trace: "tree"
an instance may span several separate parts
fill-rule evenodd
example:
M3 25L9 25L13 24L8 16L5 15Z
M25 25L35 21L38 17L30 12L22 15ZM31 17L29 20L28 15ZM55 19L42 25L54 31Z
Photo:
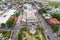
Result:
M10 5L10 10L12 7L12 5Z
M50 15L53 16L51 17L58 19L60 22L60 14L55 13Z
M20 23L22 23L22 20L20 20Z
M21 30L18 34L18 40L22 40L22 38L23 32Z
M60 37L60 34L57 34L58 37Z
M50 24L50 25L54 32L57 32L59 30L59 26L53 23Z
M17 10L14 15L18 17L20 14Z
M7 22L6 25L9 27L13 26L14 23L14 19L10 18Z
M4 22L3 24L2 22L1 26L5 26Z
M46 13L48 9L42 8L39 10L39 12Z

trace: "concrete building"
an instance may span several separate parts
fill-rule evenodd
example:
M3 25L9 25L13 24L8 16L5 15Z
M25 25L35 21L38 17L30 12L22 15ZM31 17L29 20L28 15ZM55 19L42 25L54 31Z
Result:
M23 15L23 19L22 19L25 23L26 21L29 22L37 22L37 18L35 14L37 13L37 10L35 8L34 10L31 4L24 4L24 8L23 11L24 9Z
M14 13L16 10L12 9L8 10L0 16L0 26L1 28L1 24L4 23L5 24L8 20Z

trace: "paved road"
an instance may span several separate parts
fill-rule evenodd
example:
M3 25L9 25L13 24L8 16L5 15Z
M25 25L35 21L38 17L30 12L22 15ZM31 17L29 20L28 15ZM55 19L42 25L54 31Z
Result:
M45 21L41 15L42 14L37 13L36 15L38 16L41 22L40 26L41 24L44 29L45 29L46 33L50 38L50 40L57 40L57 36L56 38L55 33L52 33L52 29L50 27ZM19 29L22 28L19 23L20 21L20 17L22 16L19 16L16 26L14 28L10 28L11 31L12 29L14 33L11 40L16 40L16 36L18 36L16 34ZM10 30L7 28L1 28L0 30ZM36 7L36 9L37 9L37 8Z
M50 40L57 40L57 36L56 38L55 33L53 33L51 27L50 29L50 25L48 25L41 15L37 14L40 19L42 27L44 28L46 33L50 38Z
M44 28L47 35L49 36L50 40L58 40L57 37L57 35L56 37L54 32L53 34L51 27L50 29L50 25L48 25L40 13L35 14L37 15L41 22L42 27ZM36 7L35 5L36 9L38 8ZM35 3L34 2L34 4L35 4Z
M22 14L20 14L18 18L18 22L17 20L15 27L11 30L14 32L11 33L15 32L14 33L11 40L16 40L17 36L18 29L19 31L22 27L20 24L20 20L22 16Z

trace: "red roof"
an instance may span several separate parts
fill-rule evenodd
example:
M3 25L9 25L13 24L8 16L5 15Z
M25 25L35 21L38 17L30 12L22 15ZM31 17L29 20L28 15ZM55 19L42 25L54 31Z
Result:
M16 22L18 19L18 17L14 16L11 16L11 18L13 18Z
M49 23L60 24L60 20L59 22L56 18L50 18L45 20Z

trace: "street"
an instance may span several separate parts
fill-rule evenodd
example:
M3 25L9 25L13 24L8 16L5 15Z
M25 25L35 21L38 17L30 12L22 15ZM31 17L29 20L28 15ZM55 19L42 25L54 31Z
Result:
M38 12L38 13L36 13L36 15L39 21L41 21L41 23L39 23L40 27L43 27L47 36L49 36L48 38L49 38L49 40L59 40L57 39L57 36L55 36L55 33L53 33L52 29L51 29L50 25L46 23L46 21L44 19L41 14ZM23 26L20 25L20 19L22 18L22 14L21 15L19 15L18 19L15 26L15 24L13 28L11 27L11 28L8 28L8 27L3 27L3 28L0 28L0 30L6 30L7 31L7 30L11 30L12 31L12 37L11 37L11 40L16 40L18 35L17 35L17 31L20 30L21 28L23 28ZM35 7L36 10L39 10L37 9L37 5L33 2L34 5L33 5ZM32 26L34 26L30 24L26 26L28 28ZM22 6L24 3L22 3ZM35 27L37 24L35 24ZM23 9L23 8L22 9ZM21 12L22 13L22 12ZM24 27L25 27L25 26Z

